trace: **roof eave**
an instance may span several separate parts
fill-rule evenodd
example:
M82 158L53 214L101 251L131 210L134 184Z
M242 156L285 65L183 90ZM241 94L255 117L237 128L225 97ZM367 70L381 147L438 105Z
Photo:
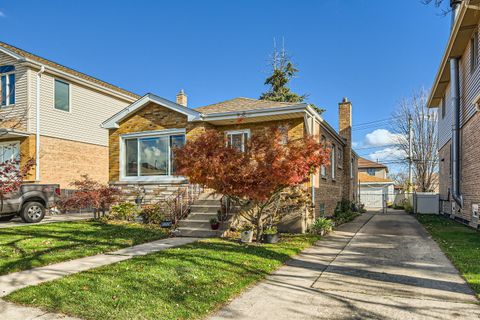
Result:
M239 111L228 111L228 112L201 114L201 119L205 121L228 120L235 119L239 117L250 118L262 116L274 115L278 115L298 112L301 111L306 111L309 105L301 103L296 105L281 107L269 108L255 109Z
M465 21L465 16L469 8L468 4L466 2L462 2L459 9L454 25L451 31L447 45L438 70L427 101L427 106L431 108L435 108L439 106L441 100L443 95L439 92L443 90L438 86L448 80L442 80L442 78L447 77L449 78L448 71L448 63L449 59L453 57L459 55L451 54L455 46L455 43L459 33L462 29L463 25Z
M187 116L188 121L192 121L200 117L200 113L196 111L183 106L171 101L150 93L148 93L136 101L105 121L101 125L102 128L110 129L114 129L119 128L119 122L121 121L147 104L152 102L172 110L183 114Z

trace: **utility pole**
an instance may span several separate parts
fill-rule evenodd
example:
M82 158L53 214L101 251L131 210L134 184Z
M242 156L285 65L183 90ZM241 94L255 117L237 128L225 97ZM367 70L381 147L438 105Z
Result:
M410 114L409 116L408 123L408 127L409 131L408 138L409 142L408 147L408 159L409 165L408 184L408 192L412 192L413 190L413 149L412 151L413 143L413 137L412 118Z

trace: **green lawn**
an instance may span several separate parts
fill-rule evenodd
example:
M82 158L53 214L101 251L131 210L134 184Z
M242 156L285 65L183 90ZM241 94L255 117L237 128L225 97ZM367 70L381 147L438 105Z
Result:
M428 215L420 215L418 219L430 233L442 249L466 280L480 297L480 233L477 231L452 220L440 216Z
M4 274L77 258L84 257L162 238L167 236L165 231L138 224L123 224L105 223L93 221L75 221L44 224L29 225L22 227L0 228L0 274Z
M36 306L50 311L63 313L87 319L196 319L201 318L218 308L250 285L263 278L284 263L288 259L316 241L318 237L310 235L302 235L288 236L284 235L280 243L268 245L242 244L232 241L216 239L206 240L117 263L66 277L55 281L19 290L6 297L7 300L22 304Z

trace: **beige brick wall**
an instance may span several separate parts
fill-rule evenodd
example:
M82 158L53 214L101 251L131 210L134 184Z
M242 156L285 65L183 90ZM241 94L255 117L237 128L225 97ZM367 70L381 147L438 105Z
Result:
M325 207L325 216L331 216L335 210L335 208L344 195L348 194L349 190L348 183L345 185L345 175L346 165L345 161L340 165L339 160L340 146L338 140L331 135L322 125L320 128L320 139L322 136L326 138L327 147L331 149L332 143L335 144L336 150L336 164L334 169L335 171L335 179L332 178L332 169L331 164L325 168L326 175L322 176L321 174L315 175L315 187L315 217L319 217L321 207ZM341 148L344 150L344 160L345 158L345 148Z
M56 138L41 136L41 142L40 169L41 179L40 183L59 183L62 188L72 188L71 183L75 180L79 179L82 174L87 174L93 179L102 183L108 183L108 149L107 147ZM33 140L33 146L35 145Z
M296 139L301 138L305 135L304 122L304 118L296 118L294 119L282 120L270 121L255 123L244 123L232 125L228 125L216 126L215 128L220 131L250 129L252 134L268 127L273 127L286 126L288 129L288 139Z
M480 125L480 114L477 113L462 127L461 132L460 180L460 191L464 198L464 208L455 213L455 216L465 220L473 227L477 227L479 222L478 218L474 218L472 214L472 204L480 204L480 185L478 182L480 175L480 163L478 160L480 157L480 133L478 129ZM440 161L439 170L439 183L440 199L454 201L448 198L448 189L451 188L450 165L451 161L450 154L450 148L451 142L447 142L439 151L439 157ZM445 206L452 206L450 202Z

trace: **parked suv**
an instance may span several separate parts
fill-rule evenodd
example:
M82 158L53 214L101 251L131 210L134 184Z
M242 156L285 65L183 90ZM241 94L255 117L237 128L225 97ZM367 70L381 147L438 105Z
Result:
M18 215L24 222L31 223L39 222L44 218L46 209L51 207L55 203L56 199L60 194L60 189L58 184L26 184L21 186L19 190L5 195L2 205L0 202L0 221L8 221Z

